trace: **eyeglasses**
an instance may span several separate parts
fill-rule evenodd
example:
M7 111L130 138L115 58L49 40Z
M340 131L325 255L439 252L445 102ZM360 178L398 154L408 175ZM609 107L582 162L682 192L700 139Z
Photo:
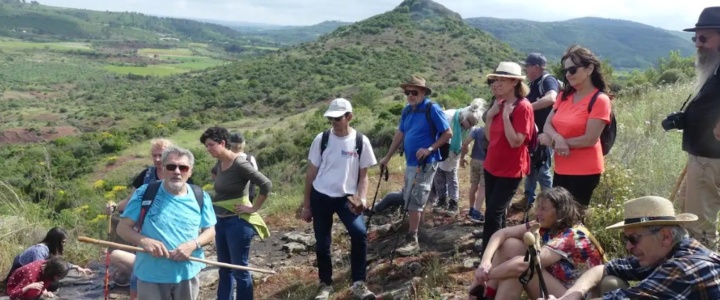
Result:
M655 229L643 234L629 235L625 235L624 238L625 241L628 242L634 246L636 246L640 241L641 237L652 235L660 231L660 229Z
M698 40L701 44L705 44L708 40L710 38L704 35L700 35L698 36L693 36L691 39L693 43L697 43Z
M568 72L572 75L576 74L577 71L579 67L577 66L572 66L568 68L564 68L562 71L563 74L566 74Z
M405 90L404 93L407 97L408 96L412 94L413 96L417 96L419 93L418 91L414 90Z
M184 165L168 164L164 166L167 171L174 171L179 168L180 172L185 173L189 171L191 167Z

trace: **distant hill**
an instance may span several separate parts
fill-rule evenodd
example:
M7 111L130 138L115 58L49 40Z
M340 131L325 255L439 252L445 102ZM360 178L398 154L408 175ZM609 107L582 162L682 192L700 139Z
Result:
M292 26L262 27L258 25L230 25L230 27L236 29L245 36L250 36L258 38L281 47L294 45L306 42L316 41L321 36L332 32L338 28L353 23L337 21L325 21L314 25L306 26Z
M690 41L680 37L684 34L680 32L673 32L630 21L589 17L557 22L541 22L512 19L482 18L470 18L465 20L469 25L486 31L523 53L540 52L550 59L558 60L566 49L573 44L579 44L587 47L604 59L609 59L614 67L620 69L643 68L654 65L659 58L667 56L670 51L677 50L683 55L691 55L694 51L694 46Z
M258 115L274 112L290 113L302 111L318 103L342 95L350 98L365 87L404 99L398 85L408 79L411 74L421 74L436 91L435 97L446 94L461 86L477 96L480 89L487 89L482 75L495 68L500 60L519 60L522 55L485 32L469 27L458 14L430 0L406 0L393 10L338 29L316 41L285 49L260 57L195 73L154 81L140 81L121 86L117 85L103 93L107 95L121 94L120 98L135 104L127 109L143 114L149 107L166 102L181 111L181 116L201 112L207 118L225 118L231 112ZM116 105L115 101L109 100L105 105ZM472 100L469 95L461 101Z
M35 1L15 0L0 0L0 36L4 36L36 41L137 41L154 42L163 41L202 42L234 42L241 41L243 36L237 31L225 26L183 19L148 16L140 13L126 12L106 12L55 7L42 5Z

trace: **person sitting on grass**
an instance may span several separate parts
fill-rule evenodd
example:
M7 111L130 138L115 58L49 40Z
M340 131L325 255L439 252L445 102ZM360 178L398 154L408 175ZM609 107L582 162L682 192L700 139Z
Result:
M567 190L561 187L555 187L540 193L536 201L536 221L502 229L493 234L486 247L480 265L475 273L475 281L470 290L480 286L484 287L484 299L518 299L523 289L535 300L540 294L538 281L538 276L533 276L527 284L523 285L519 280L523 272L528 271L529 263L524 261L525 252L529 250L523 241L523 235L530 230L531 226L538 224L542 247L538 256L543 267L543 276L550 295L561 295L587 270L604 262L603 250L593 240L589 232L581 223L580 207Z

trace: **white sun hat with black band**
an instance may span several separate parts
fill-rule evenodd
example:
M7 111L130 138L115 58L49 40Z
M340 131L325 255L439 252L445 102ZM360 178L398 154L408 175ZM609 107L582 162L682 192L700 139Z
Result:
M605 228L608 229L615 229L633 227L655 226L662 225L680 225L698 220L697 216L693 214L687 213L676 214L673 205L671 201L662 197L654 196L645 196L628 201L624 205L624 209L625 217L624 221L615 224Z
M512 62L500 62L498 66L493 73L487 75L488 79L492 79L500 77L503 78L508 78L524 80L527 76L522 75L522 67L518 63Z

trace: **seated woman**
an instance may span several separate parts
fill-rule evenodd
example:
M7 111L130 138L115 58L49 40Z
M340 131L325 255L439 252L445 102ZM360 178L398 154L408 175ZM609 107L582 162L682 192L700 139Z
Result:
M502 229L493 234L484 252L481 263L475 273L475 281L471 290L478 286L484 287L486 299L519 299L521 293L524 289L533 300L539 298L540 294L537 273L524 287L519 280L520 275L528 269L529 264L523 261L527 248L522 240L524 235L532 225L539 224L542 248L538 256L543 267L543 276L550 295L562 296L582 273L594 266L603 264L604 260L601 247L595 243L589 232L581 223L580 207L567 190L561 187L555 187L542 192L538 197L536 203L536 221Z
M11 268L4 282L7 283L13 272L23 266L41 260L46 260L53 256L59 256L63 255L64 249L64 245L67 239L67 234L65 230L59 227L54 227L48 231L44 239L38 244L31 246L15 257ZM85 275L92 275L92 270L72 264L68 264L68 269L75 269L79 272ZM49 287L48 291L54 291L55 288Z

